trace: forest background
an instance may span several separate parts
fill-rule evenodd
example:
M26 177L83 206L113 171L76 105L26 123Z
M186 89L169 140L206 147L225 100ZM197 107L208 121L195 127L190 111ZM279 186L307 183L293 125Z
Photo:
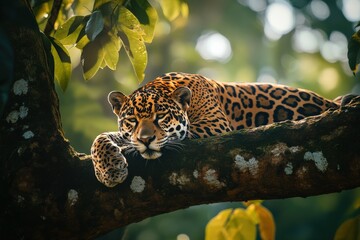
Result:
M148 56L148 63L143 84L166 72L177 71L201 74L220 81L255 82L274 82L313 90L328 98L333 98L350 92L360 94L360 83L352 74L347 62L347 41L355 30L355 25L360 19L360 1L354 0L331 1L327 2L318 0L286 1L245 0L231 1L210 0L208 1L188 1L189 13L188 17L180 16L171 23L162 18L159 19L153 42L147 46ZM73 76L65 93L58 87L62 119L65 135L79 152L89 153L89 149L93 140L99 133L107 131L116 131L117 124L106 98L108 92L117 89L129 94L138 87L139 83L125 52L121 51L120 60L115 72L106 68L98 72L91 80L85 81L80 66L80 52L73 47L68 49L72 58ZM339 225L353 214L353 208L360 196L359 189L338 193L306 198L264 201L264 205L270 209L274 216L277 228L276 235L277 239L331 239ZM223 203L203 206L197 206L147 219L141 222L133 224L128 228L127 239L142 240L173 239L204 239L204 230L207 222L221 210L231 207L242 207L242 203ZM83 0L77 6L77 10L86 15L92 7L93 1ZM115 231L99 239L117 239Z

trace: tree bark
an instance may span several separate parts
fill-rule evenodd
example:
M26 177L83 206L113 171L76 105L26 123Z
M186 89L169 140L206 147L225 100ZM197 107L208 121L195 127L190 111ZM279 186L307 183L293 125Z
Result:
M212 138L184 141L184 150L176 153L165 153L161 160L147 161L130 156L126 156L129 162L129 177L124 183L112 188L106 188L96 180L89 156L75 152L63 135L53 77L48 67L46 51L39 31L28 25L21 24L7 28L14 52L14 79L5 111L0 120L1 200L0 239L92 239L109 231L152 216L199 204L230 201L240 201L254 199L273 199L299 196L303 197L345 190L360 186L360 124L360 100L356 99L340 109L296 122L285 122L252 129L235 132Z

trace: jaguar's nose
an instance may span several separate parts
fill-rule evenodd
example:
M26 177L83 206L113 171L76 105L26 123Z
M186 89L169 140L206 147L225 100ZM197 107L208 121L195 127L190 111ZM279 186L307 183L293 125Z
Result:
M144 144L145 146L149 146L152 141L155 140L155 136L153 135L143 135L139 136L138 140Z

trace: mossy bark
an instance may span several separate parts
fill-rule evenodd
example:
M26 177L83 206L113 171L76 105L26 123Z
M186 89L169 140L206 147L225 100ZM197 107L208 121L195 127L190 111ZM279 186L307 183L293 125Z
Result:
M26 25L17 24L6 29L15 55L14 68L14 77L9 100L4 113L0 120L1 198L0 239L92 239L109 231L152 216L199 204L229 201L240 201L252 199L272 199L299 196L303 197L339 191L360 186L360 101L356 100L343 108L297 122L286 122L205 139L184 141L184 151L176 153L165 153L161 159L154 161L146 161L126 156L129 162L129 178L122 184L113 188L106 188L96 180L89 156L77 153L63 136L56 92L52 75L48 67L46 49L39 31Z

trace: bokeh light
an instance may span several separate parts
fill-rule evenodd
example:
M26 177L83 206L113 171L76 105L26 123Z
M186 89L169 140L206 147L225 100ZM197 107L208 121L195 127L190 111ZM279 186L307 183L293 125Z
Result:
M217 32L211 31L200 36L197 41L196 45L196 49L204 60L214 60L225 63L226 62L231 59L232 51L231 46L229 40L223 35Z
M342 3L342 10L345 17L350 21L355 22L360 20L360 1L358 0L343 0Z
M313 15L320 20L324 20L328 18L330 15L330 10L328 6L324 1L319 0L315 0L310 3L310 9Z
M185 234L179 234L176 239L177 240L190 240L189 236Z
M270 4L266 10L266 14L265 33L268 38L273 39L275 40L279 38L283 35L289 32L294 28L295 24L295 18L292 6L289 4L285 2L275 2L271 4Z
M315 52L319 51L320 45L322 41L322 34L317 31L313 29L306 27L299 27L301 28L297 28L293 36L292 37L292 44L294 49L299 52L315 53Z
M320 50L321 54L327 61L332 63L338 61L347 61L347 40L345 36L341 33L336 31L333 31L330 35L329 40L327 41L322 45Z

